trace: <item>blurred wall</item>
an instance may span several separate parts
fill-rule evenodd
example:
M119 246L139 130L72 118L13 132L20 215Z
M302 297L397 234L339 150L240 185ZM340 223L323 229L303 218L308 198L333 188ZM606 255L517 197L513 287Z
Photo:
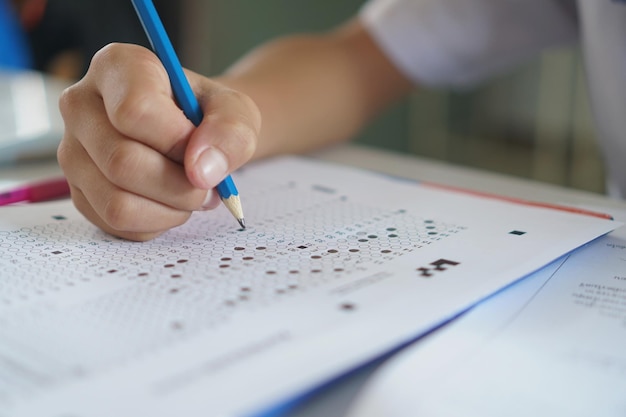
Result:
M148 42L130 0L47 0L43 14L38 16L26 29L35 69L74 78L79 77L85 72L94 53L105 45L112 42L128 42L148 46ZM179 44L181 8L179 3L166 0L153 0L159 10L175 45ZM72 62L64 61L77 68L71 71L59 71L63 74L57 74L58 60L69 53L73 53Z
M597 142L586 90L585 77L579 50L572 48L547 52L513 71L470 90L462 92L440 91L422 91L411 100L409 146L412 153L460 164L599 193L605 193L604 163Z

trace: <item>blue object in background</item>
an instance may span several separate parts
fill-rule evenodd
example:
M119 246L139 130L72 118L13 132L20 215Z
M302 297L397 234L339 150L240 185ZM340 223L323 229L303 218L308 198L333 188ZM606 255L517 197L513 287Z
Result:
M0 0L0 69L30 69L32 66L32 59L28 43L25 35L19 23L17 16L13 7L9 4L9 0Z

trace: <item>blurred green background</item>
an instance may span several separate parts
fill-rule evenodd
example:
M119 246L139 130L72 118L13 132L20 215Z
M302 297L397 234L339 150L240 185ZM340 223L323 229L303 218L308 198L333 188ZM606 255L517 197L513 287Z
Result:
M577 49L563 49L548 52L506 74L466 91L421 90L384 113L356 138L357 142L395 151L412 153L464 165L596 192L604 192L604 170L601 157L595 142L595 134L588 106L580 55ZM329 0L307 1L267 0L260 1L232 0L213 0L209 2L188 2L186 11L188 26L181 28L190 49L184 50L189 62L205 73L218 73L251 48L274 37L293 32L327 30L357 13L364 1L358 0L333 1Z
M563 49L548 52L506 74L476 87L463 91L432 90L422 89L384 113L355 138L357 142L394 151L412 153L449 162L596 192L604 192L604 167L595 140L595 134L588 106L579 50ZM276 0L186 0L178 1L154 0L185 66L208 75L218 74L252 48L275 37L294 32L310 32L330 29L358 12L364 0L320 0L298 1ZM79 45L85 57L85 66L93 52L111 40L147 44L129 0L48 0L48 7L56 10L48 20L58 23L62 19L75 30L73 45ZM59 31L58 25L51 24L47 32ZM46 40L46 32L40 29L38 36Z

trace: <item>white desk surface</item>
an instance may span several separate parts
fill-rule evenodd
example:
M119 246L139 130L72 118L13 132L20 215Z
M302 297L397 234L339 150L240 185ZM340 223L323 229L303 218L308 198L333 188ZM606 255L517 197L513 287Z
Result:
M391 175L413 179L430 181L513 197L551 203L563 203L609 209L613 208L626 211L626 201L613 199L600 195L527 180L444 163L417 157L393 153L356 145L343 145L318 152L313 156L326 160L378 171ZM376 369L377 365L372 365L341 380L304 403L288 415L292 417L340 417L344 415L350 403L369 375ZM0 166L0 189L10 184L40 179L61 174L61 170L55 161L41 161L15 166Z

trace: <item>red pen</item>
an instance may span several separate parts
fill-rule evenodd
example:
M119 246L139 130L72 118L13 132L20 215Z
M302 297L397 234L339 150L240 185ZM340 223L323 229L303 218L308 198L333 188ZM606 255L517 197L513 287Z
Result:
M69 185L64 177L63 177L27 184L4 192L0 192L0 206L8 205L19 202L38 202L51 200L68 196L70 195Z

